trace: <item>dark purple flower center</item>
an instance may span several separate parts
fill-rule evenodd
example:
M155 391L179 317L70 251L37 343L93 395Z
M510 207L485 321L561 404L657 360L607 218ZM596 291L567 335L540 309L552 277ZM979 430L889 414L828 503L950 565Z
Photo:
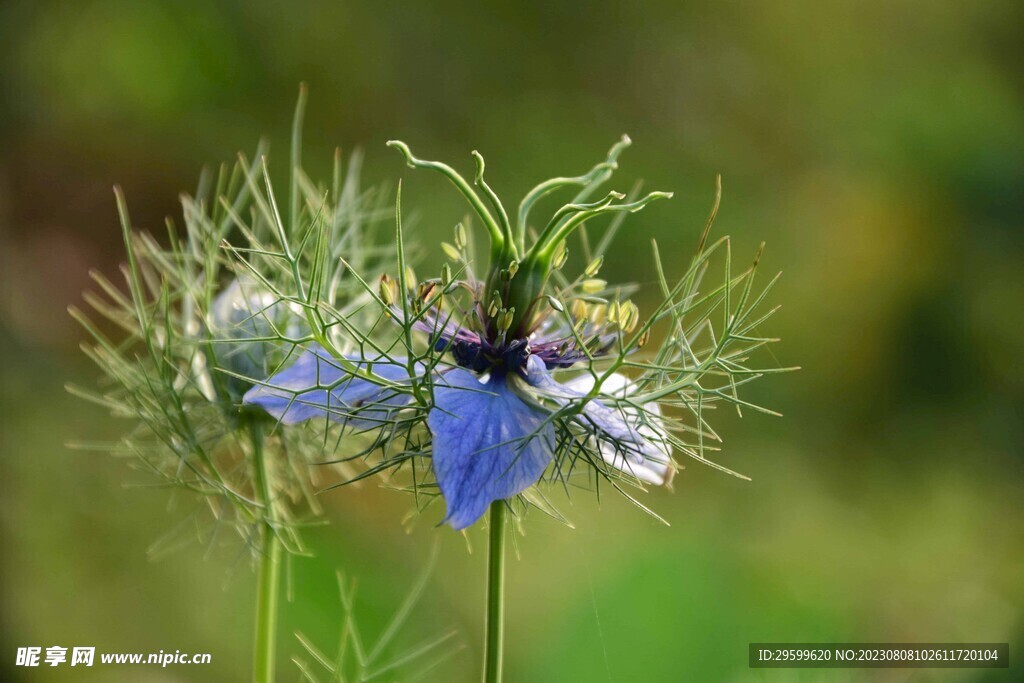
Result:
M489 372L519 372L523 370L531 353L529 341L525 339L517 339L497 344L478 339L457 338L453 340L443 338L439 338L435 344L435 350L439 352L449 349L457 364L478 373Z

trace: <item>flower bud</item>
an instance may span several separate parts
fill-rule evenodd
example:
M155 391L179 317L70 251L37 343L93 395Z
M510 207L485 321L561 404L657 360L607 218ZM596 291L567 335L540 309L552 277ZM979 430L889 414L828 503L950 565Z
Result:
M243 277L231 281L214 299L208 316L209 334L224 341L215 345L215 352L208 357L203 354L195 354L192 370L198 387L208 399L214 400L217 390L210 376L210 367L230 370L235 376L223 375L223 388L234 397L239 397L252 385L239 377L262 377L269 367L273 367L274 346L272 342L254 341L253 338L271 338L280 333L298 336L303 328L301 308L284 302L253 279ZM201 332L200 323L189 320L188 326L189 336L198 336ZM173 343L157 328L153 333L162 337L160 344ZM226 343L230 339L237 342Z

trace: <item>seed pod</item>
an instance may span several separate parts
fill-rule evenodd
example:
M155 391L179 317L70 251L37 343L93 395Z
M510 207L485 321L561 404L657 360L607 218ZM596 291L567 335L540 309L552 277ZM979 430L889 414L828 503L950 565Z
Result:
M545 297L549 306L554 310L560 313L564 312L564 306L561 301L558 300L550 296Z

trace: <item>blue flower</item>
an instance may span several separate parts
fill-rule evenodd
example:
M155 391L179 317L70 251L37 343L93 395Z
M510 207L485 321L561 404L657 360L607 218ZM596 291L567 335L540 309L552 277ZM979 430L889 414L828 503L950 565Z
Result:
M537 186L521 202L515 229L500 200L483 180L484 160L478 153L476 183L494 212L464 178L446 164L416 159L404 143L392 141L410 166L441 172L466 197L488 234L489 260L484 278L476 279L464 227L457 227L455 245L442 245L465 279L453 279L447 264L439 278L417 283L407 274L398 282L382 276L377 301L402 328L407 352L414 355L412 332L426 333L429 345L421 357L435 361L409 368L408 361L349 357L350 363L337 363L318 346L306 351L295 364L248 392L244 402L261 406L285 424L325 416L361 429L397 424L396 413L412 407L413 396L430 432L433 473L447 506L446 523L459 530L476 522L492 503L514 497L538 482L551 465L582 454L607 476L607 465L639 483L663 484L672 476L671 442L655 400L633 395L636 389L624 376L596 370L595 359L611 355L638 323L639 313L633 303L618 301L619 291L607 291L603 281L594 279L601 259L588 266L582 279L553 284L553 274L565 265L565 240L588 219L611 213L635 212L671 193L653 192L631 202L616 203L625 196L613 191L594 203L586 200L610 175L629 140L625 137L610 150L606 160L583 176L553 179ZM575 200L555 213L544 229L530 233L529 208L554 189L579 186ZM579 366L588 371L563 383L553 376ZM402 228L397 210L398 263L404 264ZM643 341L618 350L619 363ZM401 422L407 430L416 428L416 418ZM613 300L596 296L603 292L614 296Z
M553 352L556 339L540 340L535 354L528 339L504 345L484 345L463 329L438 336L435 346L452 348L455 337L461 339L461 353L454 354L459 366L442 369L432 377L433 401L426 420L432 436L432 459L435 478L448 507L445 521L457 530L477 522L493 501L512 498L538 482L551 463L557 448L555 419L562 408L577 406L579 412L570 419L583 429L606 463L641 482L661 485L672 475L671 451L658 424L638 408L609 406L605 401L628 400L630 386L623 376L614 374L605 380L600 398L585 400L594 384L589 374L561 384L552 377L548 367L564 367L569 361ZM260 406L286 425L323 416L361 430L387 424L398 410L411 404L410 396L351 374L319 347L305 351L293 365L246 393L244 403ZM409 377L404 360L368 362L350 356L357 367L369 369L376 377L395 382L423 380ZM492 359L483 372L477 372L483 357ZM566 354L580 353L570 347Z

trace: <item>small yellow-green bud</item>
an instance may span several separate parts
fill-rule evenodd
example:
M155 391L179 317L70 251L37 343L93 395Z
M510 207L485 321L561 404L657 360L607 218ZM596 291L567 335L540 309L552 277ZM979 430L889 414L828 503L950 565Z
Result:
M390 306L394 304L396 297L395 287L393 281L385 274L380 275L379 290L379 294L381 299L385 305Z
M510 307L512 308L502 310L498 319L498 328L500 332L504 332L508 330L511 325L515 312L515 307Z
M588 265L585 271L585 277L592 278L596 276L600 270L603 264L604 258L603 256L599 256Z
M591 278L583 281L581 287L584 293L593 294L601 291L605 289L608 283L604 280L595 278Z
M632 332L636 327L639 321L639 308L632 301L628 301L623 304L625 312L621 317L620 325L626 332Z
M637 342L638 349L644 347L648 342L650 338L650 328L646 328L641 334Z
M568 256L568 248L565 242L563 241L559 243L552 261L553 268L557 270L561 269L566 263Z
M610 303L607 308L606 315L608 321L613 324L616 324L620 322L620 313L622 308L619 302L616 300Z
M587 319L588 315L587 307L584 301L580 299L574 299L571 305L571 314L574 319L579 320Z
M441 247L446 256L451 260L458 261L462 259L461 250L451 244L446 242L441 242Z
M418 284L417 299L426 302L434 291L436 286L434 282L428 282L430 281Z
M464 225L460 222L455 227L454 233L455 247L460 251L466 247L467 243L467 237Z

